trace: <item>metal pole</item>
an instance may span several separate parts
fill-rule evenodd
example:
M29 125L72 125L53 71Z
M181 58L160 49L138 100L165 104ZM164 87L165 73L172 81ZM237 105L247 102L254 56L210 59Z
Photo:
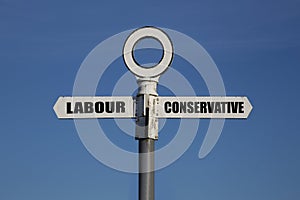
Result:
M139 140L139 193L138 191L139 200L154 200L154 161L155 141L158 136L158 123L157 119L154 115L155 111L154 107L155 103L155 97L157 96L156 89L157 81L142 80L138 80L139 87L138 94L136 98L137 102L137 111L136 134L136 139Z
M146 172L142 172L146 169L153 169L154 167L154 144L155 140L151 139L140 139L139 142L139 154L143 156L139 156L139 171L140 169L139 178L139 200L154 200L154 171Z
M157 85L160 75L164 73L171 63L173 58L173 46L169 37L161 30L154 27L143 27L131 33L129 37L127 38L123 48L123 59L128 69L136 76L138 85L139 86L136 98L136 133L135 137L139 142L139 200L154 200L154 141L158 139L158 120L156 114L157 92ZM145 38L153 38L157 40L162 44L164 52L162 59L154 66L150 68L145 68L136 62L133 54L136 43Z

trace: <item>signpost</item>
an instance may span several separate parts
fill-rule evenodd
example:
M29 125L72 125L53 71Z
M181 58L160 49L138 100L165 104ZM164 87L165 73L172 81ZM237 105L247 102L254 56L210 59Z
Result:
M192 97L158 96L156 89L159 78L167 69L171 64L173 57L173 45L167 34L161 30L154 27L143 27L133 32L126 40L123 50L123 58L127 68L137 77L138 92L136 97L126 96L122 96L68 97L59 97L54 106L54 110L58 118L64 119L87 118L135 118L136 122L136 132L135 137L139 142L139 200L154 200L154 141L158 139L158 118L247 118L253 108L247 97L216 97L212 96L202 97ZM139 65L134 59L133 53L136 43L145 38L153 38L159 41L163 48L163 57L159 63L149 68L145 68Z
M221 97L217 96L215 97L211 96L207 97L177 97L161 97L157 98L156 109L156 116L159 118L247 118L251 111L252 107L247 97Z
M229 118L247 118L251 111L252 107L247 97L218 97L220 96L212 97L213 96L205 97L191 97L185 96L181 97L177 96L161 96L157 97L149 97L149 102L153 101L154 116L157 118ZM57 117L63 119L88 118L136 118L136 98L129 96L117 96L113 97L109 96L97 96L93 97L59 97L54 107Z
M100 97L59 97L55 105L54 106L54 110L58 118L64 119L85 118L134 118L135 114L134 109L134 101L133 97L119 97L121 96L113 97L102 96Z

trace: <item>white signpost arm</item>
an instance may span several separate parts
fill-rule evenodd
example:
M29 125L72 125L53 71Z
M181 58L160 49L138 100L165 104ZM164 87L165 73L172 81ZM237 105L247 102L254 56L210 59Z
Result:
M180 96L182 97L174 96L168 96L161 97L161 96L156 99L156 116L159 118L210 118L219 119L223 118L232 119L243 119L247 118L250 113L253 107L247 97L227 96Z

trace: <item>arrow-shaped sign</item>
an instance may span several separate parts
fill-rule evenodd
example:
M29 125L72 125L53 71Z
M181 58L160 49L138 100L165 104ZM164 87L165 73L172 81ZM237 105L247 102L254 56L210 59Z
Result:
M158 97L156 105L157 115L158 118L247 118L253 108L247 97L218 97L208 96L206 97Z
M105 96L96 96L94 97L59 97L53 108L58 118L66 118L64 119L71 118L131 118L135 117L134 105L134 101L133 97L109 96L111 97Z

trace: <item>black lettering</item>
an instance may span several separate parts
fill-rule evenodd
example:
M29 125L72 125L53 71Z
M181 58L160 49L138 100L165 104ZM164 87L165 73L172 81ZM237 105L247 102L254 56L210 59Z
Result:
M180 102L180 113L186 113L186 102Z
M238 102L239 104L239 113L244 113L244 102Z
M194 110L195 113L199 113L200 111L200 102L194 102L195 109Z
M117 101L116 104L116 112L119 113L125 113L125 102L121 101Z
M215 113L221 113L221 107L220 102L215 102L214 114Z
M83 107L81 102L76 102L74 108L74 113L83 113Z
M220 102L222 106L222 113L225 113L226 111L225 112L226 108L225 107L227 102Z
M84 113L93 113L94 111L93 107L93 103L91 102L84 102Z
M214 109L214 106L215 102L207 102L208 109L208 113L213 113Z
M171 113L171 102L165 102L164 107L166 113Z
M67 102L66 105L67 103L67 114L73 114L73 112L71 108L71 102Z
M188 113L193 113L194 112L193 103L194 102L188 102L187 105L188 109L187 110Z
M114 106L115 102L105 102L105 111L108 113L113 113L114 111Z
M179 103L177 102L173 102L172 105L172 109L173 113L178 113L179 111Z
M207 109L206 104L207 106L206 102L200 102L200 112L203 113L207 113Z
M231 104L232 109L232 113L237 113L238 109L238 102L230 102Z
M103 113L104 111L104 103L102 102L96 102L95 105L95 112L98 113Z

